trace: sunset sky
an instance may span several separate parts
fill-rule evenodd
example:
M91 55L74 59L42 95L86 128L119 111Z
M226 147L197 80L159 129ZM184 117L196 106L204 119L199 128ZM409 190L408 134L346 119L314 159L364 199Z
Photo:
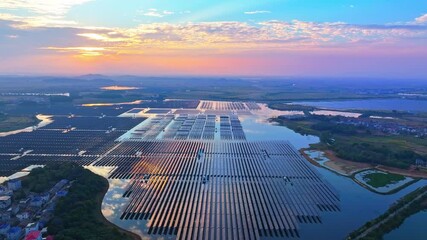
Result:
M216 75L315 76L354 76L412 78L427 78L427 1L389 0L186 0L179 1L161 0L0 0L0 74L57 74L72 75L93 73L110 74L166 75Z

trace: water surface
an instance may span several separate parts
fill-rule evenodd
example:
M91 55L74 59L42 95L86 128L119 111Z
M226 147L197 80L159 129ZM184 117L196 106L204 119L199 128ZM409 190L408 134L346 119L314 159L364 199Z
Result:
M317 107L322 108L342 110L352 109L365 110L393 110L415 112L427 112L427 100L421 100L399 99L369 99L364 100L354 100L332 101L315 101L295 102L292 104L298 104Z
M398 240L402 239L421 240L425 240L427 237L427 229L426 225L427 217L427 209L411 216L405 220L399 228L392 231L384 236L384 240Z

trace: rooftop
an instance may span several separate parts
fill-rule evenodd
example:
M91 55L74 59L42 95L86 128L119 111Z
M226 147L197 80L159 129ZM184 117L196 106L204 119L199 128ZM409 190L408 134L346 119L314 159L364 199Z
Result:
M31 232L27 235L25 239L28 240L36 240L40 237L41 233L40 231L33 231Z
M11 229L7 232L12 233L17 233L23 230L21 229L23 228L17 227L11 227L13 228L9 228Z
M10 227L10 224L0 224L0 229L4 229Z
M11 197L9 196L0 196L0 201L6 201L11 199Z

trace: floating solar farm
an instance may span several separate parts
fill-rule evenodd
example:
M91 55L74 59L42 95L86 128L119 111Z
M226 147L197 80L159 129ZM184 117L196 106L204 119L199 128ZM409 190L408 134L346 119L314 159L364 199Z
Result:
M53 115L51 124L31 131L0 137L0 175L6 176L30 165L48 164L52 162L74 162L83 166L100 167L110 167L109 180L126 180L128 183L121 197L124 204L119 215L120 221L144 221L144 237L187 239L253 239L276 238L299 238L302 224L322 224L322 212L333 212L340 211L338 194L286 139L282 141L248 141L240 120L241 116L256 115L261 109L260 104L249 102L231 102L199 101L191 107L180 107L179 101L170 100L166 107L159 106L127 109L118 116L95 116L85 115L59 116Z

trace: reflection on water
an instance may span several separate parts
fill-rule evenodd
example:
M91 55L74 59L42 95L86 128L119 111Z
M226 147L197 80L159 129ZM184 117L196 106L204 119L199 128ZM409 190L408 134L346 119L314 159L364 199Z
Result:
M139 235L144 239L153 239L153 237L148 235L147 221L145 220L134 221L130 220L121 220L120 217L123 212L123 210L127 203L128 199L122 197L128 186L130 180L111 179L109 181L109 189L107 193L104 198L101 209L104 216L111 222L122 228L133 232Z
M294 147L298 149L305 148L309 147L310 144L314 144L319 142L319 138L315 136L311 135L303 135L299 134L288 128L279 125L275 123L271 123L266 120L250 116L250 117L241 118L241 123L248 141L269 140L285 140L290 142Z
M362 187L349 178L342 176L320 167L315 167L328 182L336 189L340 196L340 204L341 212L324 212L321 216L322 224L302 224L300 231L302 240L307 239L317 239L320 232L322 235L322 239L344 239L347 234L362 225L367 221L373 219L387 210L393 202L419 187L426 185L427 181L423 180L417 182L394 194L388 195L383 195L372 192ZM122 197L127 188L130 180L121 180L115 179L109 181L110 186L109 190L105 196L102 206L102 212L107 219L120 227L131 231L139 235L145 239L152 239L157 237L147 234L147 221L143 220L136 221L134 220L119 220L128 199ZM389 239L399 239L397 238L386 238ZM427 213L423 218L427 217Z

